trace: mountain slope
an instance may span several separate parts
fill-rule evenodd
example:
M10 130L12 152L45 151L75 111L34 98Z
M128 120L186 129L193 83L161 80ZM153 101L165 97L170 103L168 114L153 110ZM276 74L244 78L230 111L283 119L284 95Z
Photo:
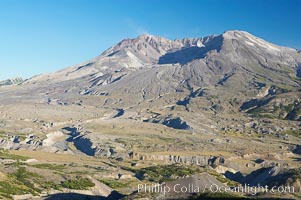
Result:
M296 102L300 102L300 84L301 54L297 50L273 44L243 31L228 31L220 35L214 35L202 38L176 40L172 40L150 35L142 35L133 39L126 39L106 51L99 56L85 63L70 67L54 73L36 76L25 82L22 87L30 88L47 102L49 98L65 99L65 105L70 103L67 97L98 96L98 104L110 108L130 109L137 114L133 118L149 121L161 121L168 120L171 116L175 119L185 119L191 127L203 130L215 124L210 130L218 128L225 129L228 125L224 118L241 118L248 112L254 117L266 117L267 115L254 115L254 109L257 109L256 113L263 111L277 114L268 117L290 120L300 120L298 105L285 114L272 110ZM268 99L282 99L284 98L289 100L279 101L281 105L269 106L273 102ZM159 113L154 120L150 119L150 111ZM197 119L206 119L207 121L204 125L200 125ZM268 111L260 107L269 107ZM217 114L222 116L216 118ZM287 102L282 106L282 102Z

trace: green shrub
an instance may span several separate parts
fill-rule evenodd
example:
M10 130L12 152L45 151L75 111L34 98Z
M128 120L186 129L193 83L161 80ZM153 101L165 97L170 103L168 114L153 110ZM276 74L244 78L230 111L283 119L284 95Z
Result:
M197 168L189 167L177 165L168 165L166 166L154 166L141 169L136 173L137 177L140 177L140 179L148 179L149 181L156 182L160 182L158 183L165 182L175 180L175 177L180 177L189 176L201 171Z
M78 179L73 179L67 180L63 182L62 183L62 187L71 189L80 190L84 190L94 186L96 185L89 179L87 178L76 178Z
M301 130L289 130L284 133L290 135L301 138Z
M120 188L124 188L128 186L128 183L123 183L117 180L98 180L101 182L110 187L114 189Z

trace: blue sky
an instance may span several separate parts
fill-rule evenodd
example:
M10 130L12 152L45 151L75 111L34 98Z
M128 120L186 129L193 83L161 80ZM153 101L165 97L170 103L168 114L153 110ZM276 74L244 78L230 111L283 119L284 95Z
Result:
M90 59L98 55L111 46L125 38L132 38L144 33L163 36L173 39L187 37L200 37L213 34L219 34L227 30L244 30L277 44L301 49L301 0L176 0L54 0L0 0L0 79L18 76L27 78L37 74L55 71Z

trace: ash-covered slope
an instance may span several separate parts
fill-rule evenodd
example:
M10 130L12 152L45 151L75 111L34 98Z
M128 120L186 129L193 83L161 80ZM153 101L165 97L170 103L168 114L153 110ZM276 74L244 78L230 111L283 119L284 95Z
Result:
M134 39L126 39L122 41L91 61L50 74L33 77L28 83L48 81L57 82L79 79L86 81L87 90L91 91L102 90L98 87L112 83L131 86L131 84L136 85L139 78L145 84L138 83L139 87L137 92L150 93L154 95L154 91L141 91L140 89L152 87L152 82L161 82L164 89L163 82L166 82L166 76L171 80L167 80L168 87L173 87L173 92L177 88L189 83L192 86L201 87L211 85L220 84L226 81L226 79L240 72L261 77L267 81L282 83L294 86L299 86L292 78L299 76L300 70L301 55L296 50L271 44L246 32L240 31L228 31L224 33L225 34L195 39L171 40L160 37L148 35L142 35ZM132 86L131 91L136 90ZM165 94L164 90L159 94ZM159 92L155 90L157 96Z
M29 94L38 93L40 98L50 98L54 95L58 98L65 98L69 96L99 96L99 105L114 108L128 108L135 109L138 113L147 108L151 110L162 110L155 120L144 115L145 121L165 121L175 115L185 118L190 124L197 123L197 119L205 118L208 113L214 115L221 113L229 113L234 114L247 112L255 116L270 114L272 118L295 120L300 120L300 89L301 53L294 49L276 45L243 31L228 31L220 35L214 35L202 38L175 40L149 35L142 35L133 39L126 39L106 51L99 56L85 63L70 67L54 73L36 76L25 82L22 87L31 89ZM22 95L26 95L26 89L22 90ZM284 106L292 105L288 109ZM278 109L277 113L272 109Z
M281 86L297 88L300 86L299 76L301 57L297 50L279 46L269 43L246 32L238 31L228 31L221 35L213 36L197 39L188 39L172 41L158 37L150 36L141 36L136 39L124 41L110 49L100 56L90 68L99 69L101 73L93 76L89 86L81 93L91 95L106 94L125 95L130 94L133 101L139 101L156 98L169 93L183 92L187 91L192 93L203 88L214 88L227 90L235 95L252 92L255 94L244 94L248 97L254 97L261 94L266 87L275 86ZM107 65L103 68L103 60L111 59L111 67ZM114 71L104 71L109 69Z

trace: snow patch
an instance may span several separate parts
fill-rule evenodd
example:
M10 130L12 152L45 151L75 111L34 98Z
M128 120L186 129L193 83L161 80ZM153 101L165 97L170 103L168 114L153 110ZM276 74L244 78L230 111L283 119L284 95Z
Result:
M254 43L253 43L246 41L245 42L245 43L251 46L254 46Z
M248 39L252 42L250 43L256 44L271 51L275 51L279 52L281 50L275 46L268 43L263 40L258 38L254 38L254 37L248 34L246 34L247 39Z

